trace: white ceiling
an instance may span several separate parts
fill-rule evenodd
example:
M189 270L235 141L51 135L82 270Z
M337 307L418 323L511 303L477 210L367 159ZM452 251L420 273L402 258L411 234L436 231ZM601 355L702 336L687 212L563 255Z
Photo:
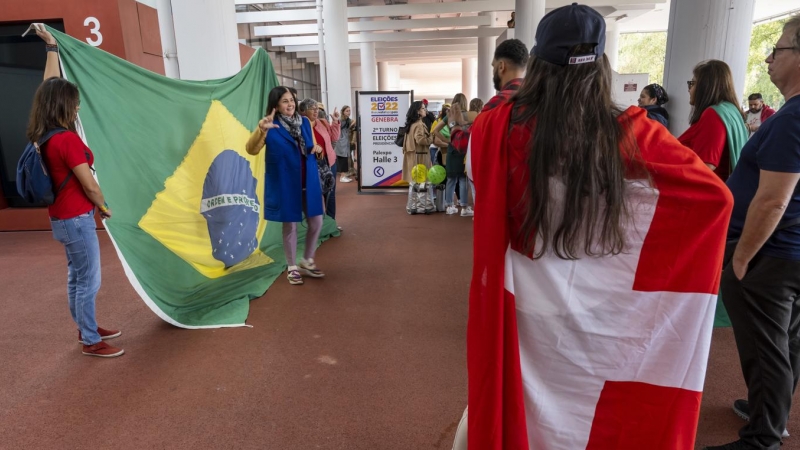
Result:
M670 0L667 0L667 2L656 6L654 10L648 12L634 19L619 22L619 28L622 33L648 32L666 31L668 27L669 17L669 8ZM800 2L797 0L756 0L754 15L754 22L756 23L776 18L791 12L800 12Z

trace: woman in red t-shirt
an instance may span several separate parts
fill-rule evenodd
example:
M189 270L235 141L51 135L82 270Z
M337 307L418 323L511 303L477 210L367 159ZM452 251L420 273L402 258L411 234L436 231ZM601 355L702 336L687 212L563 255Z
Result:
M92 173L93 154L76 133L75 124L80 106L79 92L76 85L60 77L57 43L51 34L43 28L37 27L35 32L47 43L47 61L45 71L45 80L36 91L31 111L27 134L29 142L37 142L48 132L56 128L65 129L50 138L42 147L42 155L51 177L56 195L54 203L48 207L54 238L64 245L68 263L68 295L70 311L79 331L79 341L83 346L83 354L108 358L122 355L124 350L108 345L104 340L119 336L122 332L98 327L95 316L95 299L101 283L100 252L94 216L97 207L102 218L109 219L112 214Z
M733 79L730 68L725 62L717 60L709 60L699 64L694 68L692 80L688 82L690 99L689 103L693 106L690 121L690 127L678 139L683 145L692 149L710 169L714 171L723 181L727 179L732 169L726 124L713 107L725 103L735 106L737 102ZM730 126L739 126L744 127L744 115L740 124L731 123ZM738 152L742 149L734 149Z

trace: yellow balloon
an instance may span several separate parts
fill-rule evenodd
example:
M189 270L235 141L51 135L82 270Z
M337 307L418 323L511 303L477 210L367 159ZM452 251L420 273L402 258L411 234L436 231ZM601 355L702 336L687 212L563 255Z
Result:
M415 183L424 183L427 178L427 170L426 166L422 164L418 164L412 168L412 178Z

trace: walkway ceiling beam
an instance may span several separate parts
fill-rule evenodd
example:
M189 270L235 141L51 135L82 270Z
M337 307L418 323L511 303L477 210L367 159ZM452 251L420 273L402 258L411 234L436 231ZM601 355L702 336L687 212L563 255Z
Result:
M466 27L487 26L491 25L490 16L473 16L469 17L448 17L432 19L390 20L360 22L348 22L348 32L376 31L388 31L412 29L436 29L458 27ZM307 24L281 25L257 26L253 28L254 36L268 36L309 35L317 33L317 26L314 22Z
M409 41L387 42L375 42L376 49L385 48L395 48L426 47L434 45L442 47L447 46L477 45L477 38L463 38L461 39L442 39L438 40L433 44L427 41ZM320 50L317 43L312 45L292 45L284 47L284 51L289 52L316 51ZM360 49L360 43L349 43L350 50L356 50Z
M466 55L463 57L471 57L472 54L477 54L477 48L473 46L469 46L466 48L434 48L429 51L416 51L412 48L408 49L386 49L376 51L376 56L379 60L382 57L401 57L426 56L446 55L451 56ZM296 52L294 57L301 58L311 58L318 57L318 52L308 51L306 52ZM351 59L359 57L360 53L358 50L351 50L349 54Z
M474 13L488 11L510 11L515 9L515 0L478 0L473 1L438 3L419 3L382 6L373 6L351 7L347 8L348 18L376 17L398 17L414 15ZM236 14L238 23L268 23L272 22L313 21L316 17L314 9L297 9L287 10L278 9L274 10L251 12L240 12Z
M394 42L418 40L432 40L458 38L491 37L498 37L506 28L481 27L481 28L440 31L403 32L383 33L368 33L352 34L348 35L349 43L374 42ZM277 46L310 45L318 43L318 38L311 36L302 36L300 37L282 37L272 38L272 45Z

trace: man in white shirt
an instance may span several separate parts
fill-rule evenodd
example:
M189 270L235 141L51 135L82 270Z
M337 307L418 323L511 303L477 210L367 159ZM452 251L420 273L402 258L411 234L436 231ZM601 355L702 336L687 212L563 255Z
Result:
M748 98L748 103L749 109L747 113L747 121L746 125L749 131L751 137L759 129L761 125L766 119L775 114L775 110L774 110L763 102L762 94L758 93L753 93Z

